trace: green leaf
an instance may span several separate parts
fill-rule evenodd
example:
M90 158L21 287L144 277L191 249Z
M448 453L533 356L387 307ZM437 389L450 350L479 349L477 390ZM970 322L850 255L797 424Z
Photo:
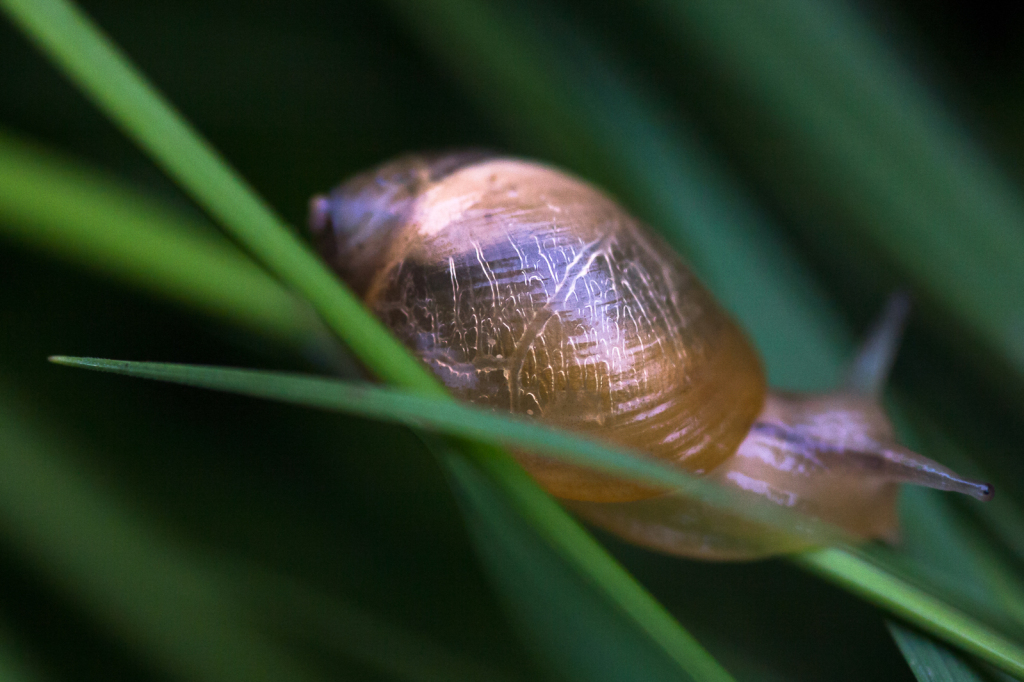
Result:
M297 344L310 344L325 332L307 307L235 247L212 231L210 226L193 220L93 169L41 149L0 131L0 233L32 247L65 259L154 294Z

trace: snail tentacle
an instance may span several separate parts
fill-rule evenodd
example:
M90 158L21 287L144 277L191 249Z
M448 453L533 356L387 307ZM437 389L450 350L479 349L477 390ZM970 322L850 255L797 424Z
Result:
M910 295L906 290L899 290L890 295L886 306L861 346L848 371L844 386L848 391L878 398L882 394L898 352L912 303Z

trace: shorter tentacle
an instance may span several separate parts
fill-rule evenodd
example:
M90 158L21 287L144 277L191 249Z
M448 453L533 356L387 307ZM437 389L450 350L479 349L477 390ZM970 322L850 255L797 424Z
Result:
M850 366L844 385L847 391L877 398L881 396L898 352L906 322L911 306L911 297L907 291L897 291L890 296L886 308L878 319Z

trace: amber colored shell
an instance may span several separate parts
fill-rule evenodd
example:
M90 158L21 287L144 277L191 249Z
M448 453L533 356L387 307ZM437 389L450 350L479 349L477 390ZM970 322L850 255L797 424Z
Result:
M762 408L766 388L758 358L737 326L667 246L603 193L575 177L537 163L472 153L406 157L348 181L328 196L314 199L310 219L321 255L363 296L366 303L457 397L499 411L531 416L560 427L596 436L674 463L697 474L709 471L735 453ZM597 502L623 502L655 496L659 491L520 453L520 461L547 490L561 498Z

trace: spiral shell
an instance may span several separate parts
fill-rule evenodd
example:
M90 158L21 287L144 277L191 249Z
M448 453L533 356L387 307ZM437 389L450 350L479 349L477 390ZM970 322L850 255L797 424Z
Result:
M699 474L710 470L734 453L763 405L765 385L758 359L738 327L670 249L602 193L578 179L539 163L468 154L430 157L406 157L343 184L313 212L319 250L395 334L421 358L456 396L484 407L524 415L654 455ZM522 455L520 460L545 488L561 498L596 501L624 501L653 495L654 491L576 468Z

